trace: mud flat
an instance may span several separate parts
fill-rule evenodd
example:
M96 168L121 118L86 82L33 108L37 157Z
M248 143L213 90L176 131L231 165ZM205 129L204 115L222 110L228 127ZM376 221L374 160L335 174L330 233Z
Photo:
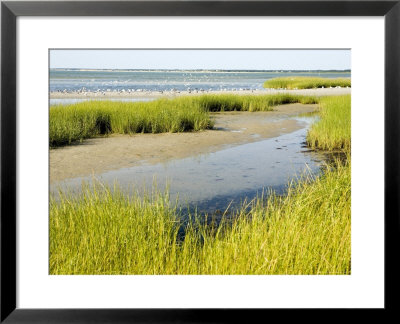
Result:
M202 154L212 153L231 146L263 140L294 132L305 127L305 125L292 117L304 113L316 111L317 105L309 105L293 104L277 106L273 112L244 112L216 113L212 115L215 120L215 129L206 131L185 133L141 134L131 135L117 135L86 140L79 144L50 150L50 182L52 183L71 178L79 177L102 173L107 171L142 165L162 163L175 159L179 159Z

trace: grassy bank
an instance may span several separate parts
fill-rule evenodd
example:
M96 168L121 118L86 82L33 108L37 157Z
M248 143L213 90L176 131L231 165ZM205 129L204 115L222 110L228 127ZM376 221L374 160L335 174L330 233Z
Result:
M265 81L263 85L265 89L266 88L281 89L306 89L321 88L338 87L336 86L345 87L351 87L351 80L346 78L327 78L305 77L284 77L280 78L275 78Z
M192 221L185 225L185 237L182 241L178 236L179 227L183 225L179 219L179 210L169 204L167 196L157 194L144 200L138 197L129 197L121 193L102 189L95 191L89 190L77 197L63 197L61 202L50 201L50 274L350 274L350 168L349 163L334 170L327 169L324 175L316 179L305 179L299 183L290 185L288 196L269 196L267 203L261 198L255 200L250 211L241 211L233 222L222 222L218 228L203 223L193 215Z
M311 147L326 150L339 150L350 151L351 147L351 98L350 94L345 96L338 96L321 98L319 105L319 114L321 118L318 122L312 125L308 133L307 138L308 145Z
M278 105L295 103L308 104L315 104L319 100L315 97L289 94L257 95L239 95L229 94L223 95L217 94L219 95L205 95L193 97L183 97L175 99L174 100L187 102L189 104L198 105L203 109L210 112L231 111L269 111L273 110L273 107Z
M195 131L212 128L213 124L209 113L219 111L265 111L272 110L275 105L293 103L317 103L316 99L311 97L280 94L278 95L252 96L228 95L210 95L181 97L173 99L161 99L150 102L137 102L89 101L64 106L58 105L50 107L49 138L49 147L55 147L70 144L75 141L107 134L161 133L166 132L176 132Z
M212 122L208 113L197 106L190 106L178 103L173 104L167 100L159 100L149 103L133 103L106 101L90 101L64 106L53 106L50 108L49 139L49 144L52 147L70 144L74 141L94 137L103 134L109 134L113 133L120 134L146 133L179 132L206 129L212 127Z

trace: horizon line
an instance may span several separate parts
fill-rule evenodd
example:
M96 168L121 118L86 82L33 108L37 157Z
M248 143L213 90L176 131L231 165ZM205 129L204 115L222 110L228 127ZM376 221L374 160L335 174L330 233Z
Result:
M246 71L253 72L251 71L272 72L307 72L316 71L314 72L322 71L331 72L329 71L351 72L351 69L210 69L206 68L202 69L189 69L185 68L181 69L177 68L170 68L166 69L158 68L103 68L84 68L56 67L49 67L50 70L90 70L113 71L119 71L117 70L130 71Z

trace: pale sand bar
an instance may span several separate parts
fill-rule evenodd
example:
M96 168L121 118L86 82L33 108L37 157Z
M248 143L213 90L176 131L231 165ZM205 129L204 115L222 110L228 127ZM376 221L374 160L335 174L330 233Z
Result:
M91 99L104 99L111 98L109 99L122 98L126 99L133 98L131 99L144 98L172 98L182 96L208 94L227 94L250 95L260 95L284 93L303 95L316 96L339 95L351 94L351 88L320 88L318 89L285 90L270 89L260 90L249 90L227 91L193 91L189 92L187 91L166 91L162 92L158 91L122 92L113 91L107 92L72 92L68 93L58 92L50 92L50 99L82 99L86 98Z
M131 167L144 164L154 164L170 160L214 152L230 146L257 141L295 131L304 127L301 123L288 117L315 111L317 105L290 104L275 107L272 112L241 112L219 113L212 114L215 121L215 130L209 130L197 132L150 134L118 135L84 140L82 143L50 150L50 183L70 178L100 173L125 167Z

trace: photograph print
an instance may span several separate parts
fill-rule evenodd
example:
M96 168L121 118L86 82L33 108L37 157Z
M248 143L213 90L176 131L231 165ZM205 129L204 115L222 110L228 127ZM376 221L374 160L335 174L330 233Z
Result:
M49 275L351 275L351 51L344 49L331 50L249 49L176 49L172 50L118 49L49 49L49 191Z

